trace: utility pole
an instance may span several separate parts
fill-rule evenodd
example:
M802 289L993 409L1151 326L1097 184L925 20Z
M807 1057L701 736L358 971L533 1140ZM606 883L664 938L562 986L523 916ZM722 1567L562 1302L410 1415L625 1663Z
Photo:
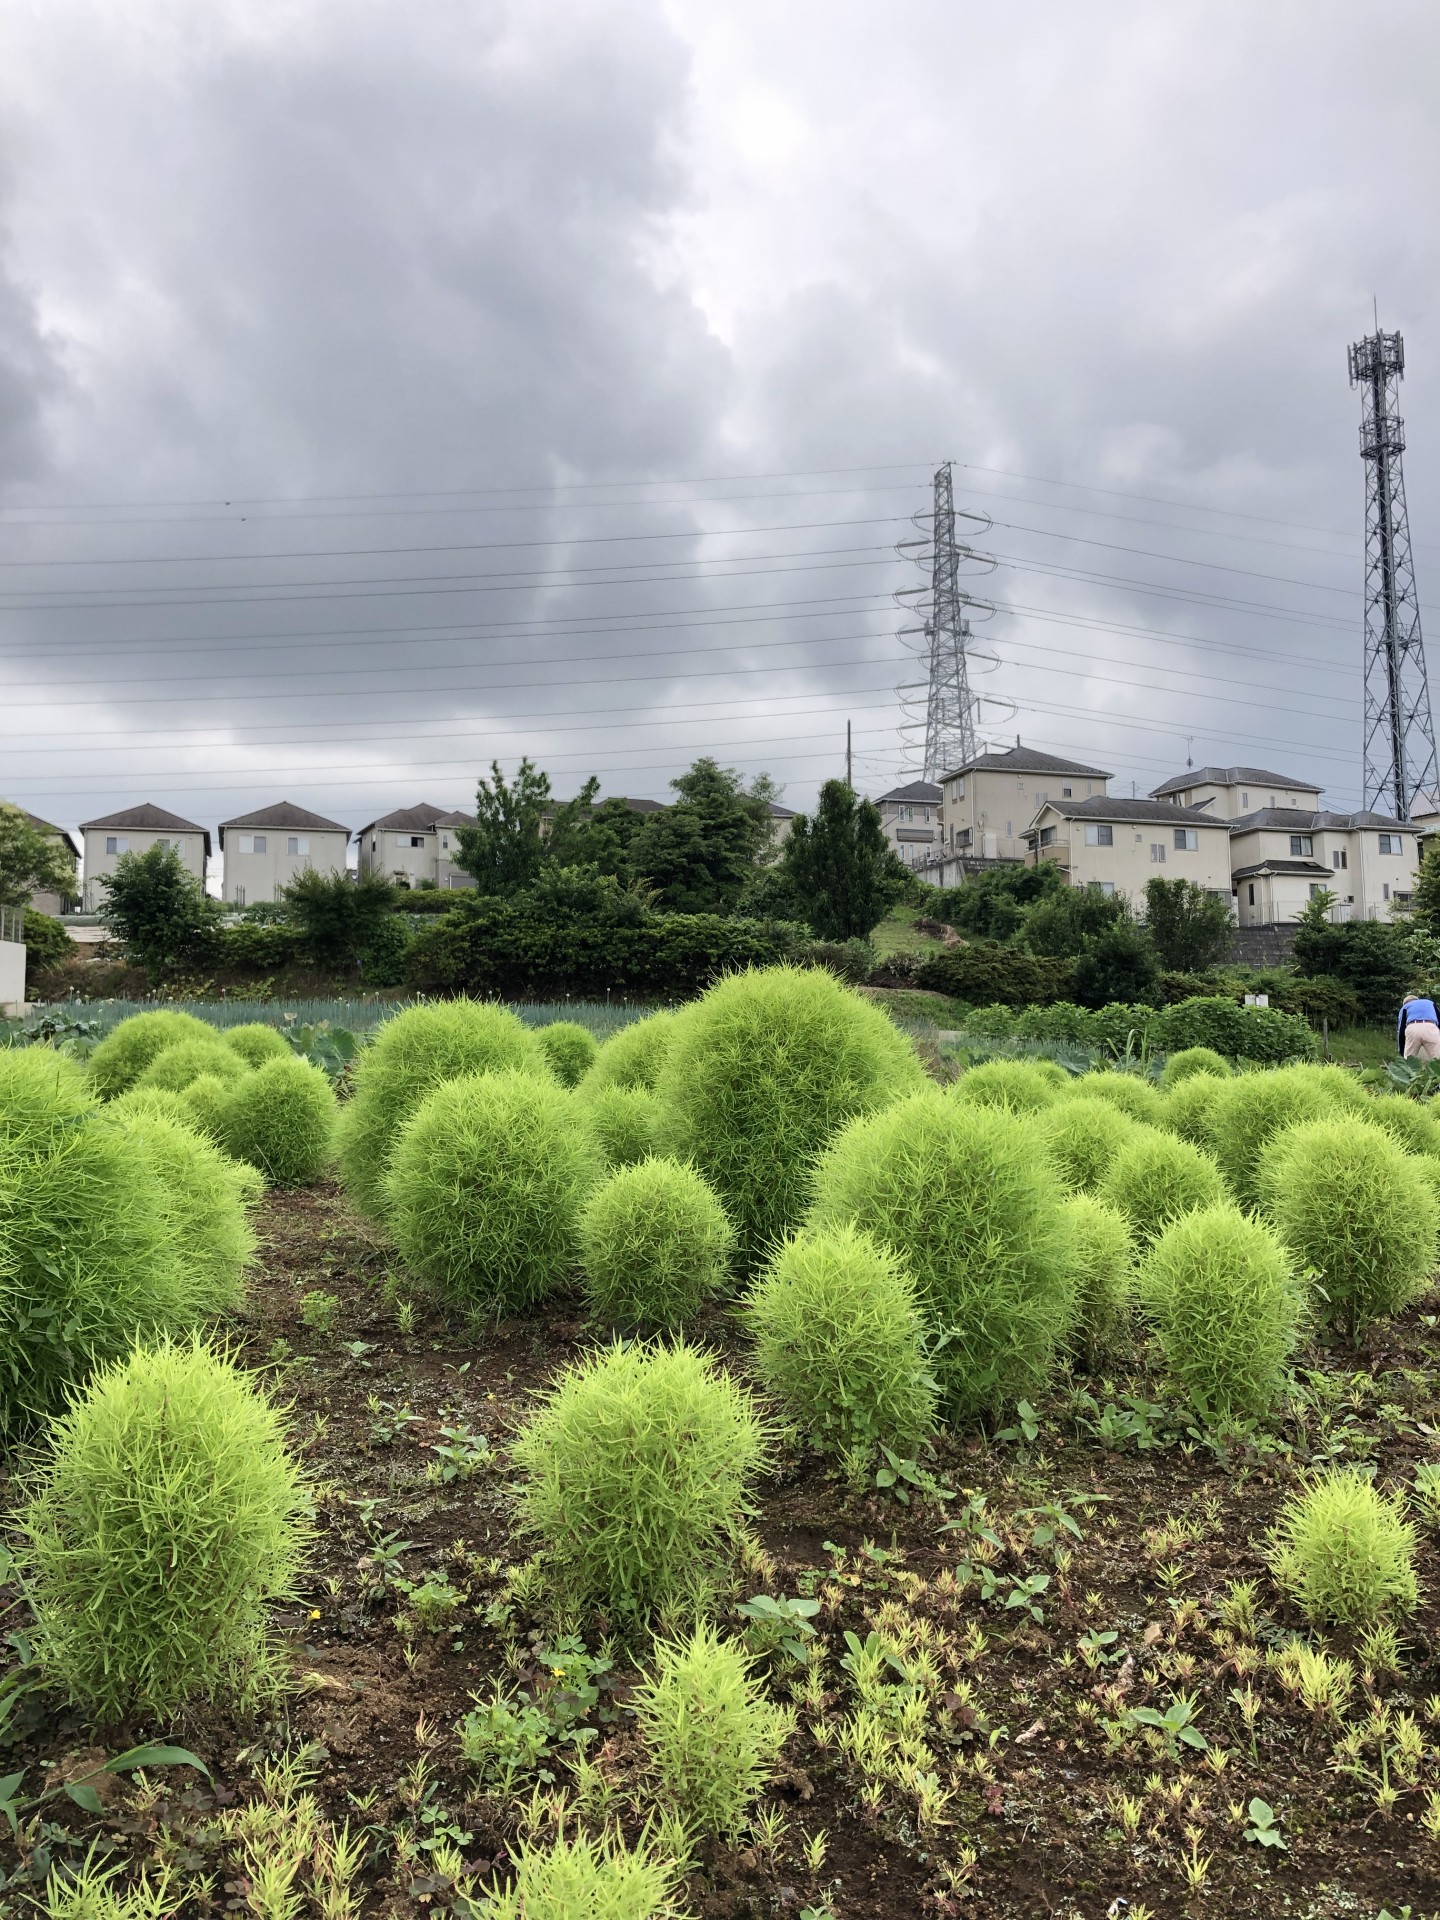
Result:
M1348 348L1350 385L1360 389L1362 405L1360 445L1366 472L1366 519L1363 760L1364 807L1389 811L1398 820L1409 821L1418 796L1434 796L1437 784L1437 757L1403 482L1404 425L1398 411L1398 385L1405 369L1402 334L1378 329Z
M847 718L846 731L846 783L853 793L852 732L852 722Z

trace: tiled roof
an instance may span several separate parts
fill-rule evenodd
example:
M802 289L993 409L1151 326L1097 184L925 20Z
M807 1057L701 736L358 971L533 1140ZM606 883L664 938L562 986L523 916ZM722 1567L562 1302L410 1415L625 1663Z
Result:
M997 771L1045 773L1107 779L1113 776L1103 770L1035 750L1018 746L1002 752L983 754L962 765L949 770L940 777L944 780L973 771Z
M943 789L939 786L920 779L883 793L875 804L894 803L919 803L937 805L943 800Z
M144 804L80 824L80 831L131 831L164 834L181 832L202 834L207 858L211 850L211 836L209 830L151 803Z
M1051 810L1066 818L1172 826L1177 823L1190 823L1214 829L1223 829L1226 823L1198 808L1177 806L1173 803L1136 799L1131 800L1102 796L1082 800L1049 800L1039 811Z
M282 801L221 823L218 829L219 843L223 851L227 829L270 828L290 831L339 832L349 838L350 829L338 823L327 819L288 801Z
M1366 828L1400 832L1407 830L1405 824L1389 816L1371 811L1348 813L1292 808L1263 808L1226 823L1233 835L1258 830L1315 832L1328 829L1345 831Z
M1294 859L1271 858L1232 871L1232 879L1237 880L1254 877L1264 874L1296 874L1313 877L1318 876L1331 877L1332 869L1318 861L1300 858Z
M1253 786L1304 792L1318 792L1322 790L1320 783L1276 773L1264 769L1241 767L1206 767L1188 770L1182 775L1178 775L1151 790L1152 797L1160 797L1200 785L1212 785L1224 787Z

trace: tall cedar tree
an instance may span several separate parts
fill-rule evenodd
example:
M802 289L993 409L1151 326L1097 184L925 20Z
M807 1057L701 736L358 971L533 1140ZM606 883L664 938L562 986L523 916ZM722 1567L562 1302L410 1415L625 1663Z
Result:
M679 798L664 811L648 816L630 844L631 877L654 891L656 906L675 913L732 913L772 843L773 827L769 806L773 789L767 780L756 780L747 792L735 770L721 768L712 758L704 757L671 783Z
M72 897L75 889L74 866L61 844L35 827L20 808L0 802L0 908L25 907L36 892L55 892L63 901Z
M1185 879L1168 880L1156 877L1146 883L1146 920L1150 937L1163 967L1176 971L1201 972L1224 961L1232 942L1232 924L1228 901L1210 894L1193 882Z
M812 930L821 938L836 941L867 937L905 890L908 876L887 843L878 810L842 780L829 780L822 787L814 820L797 815L783 851L782 866Z
M308 964L321 971L342 971L358 966L383 937L395 902L395 888L379 874L367 873L353 879L344 874L304 871L282 891L286 917L297 932L300 951Z
M176 849L162 840L142 854L122 854L115 874L99 878L105 897L99 913L110 934L133 963L143 968L153 985L181 976L207 964L214 955L222 911L219 903L207 894L201 882L186 869Z
M527 757L522 760L513 784L507 783L498 762L492 762L490 782L479 780L476 797L477 827L458 829L456 864L474 877L480 895L511 897L524 891L535 879L546 859L545 828L552 801L549 779Z

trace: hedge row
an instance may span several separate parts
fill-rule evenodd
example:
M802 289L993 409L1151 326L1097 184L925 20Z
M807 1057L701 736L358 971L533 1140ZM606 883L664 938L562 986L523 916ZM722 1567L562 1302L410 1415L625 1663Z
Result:
M1271 1008L1246 1008L1227 996L1193 997L1168 1008L1114 1004L1095 1011L1067 1002L1018 1010L1000 1003L975 1009L960 1017L960 1030L968 1036L989 1039L1018 1039L1071 1044L1117 1054L1144 1049L1166 1053L1203 1045L1230 1058L1268 1065L1313 1058L1320 1051L1314 1031L1303 1018Z

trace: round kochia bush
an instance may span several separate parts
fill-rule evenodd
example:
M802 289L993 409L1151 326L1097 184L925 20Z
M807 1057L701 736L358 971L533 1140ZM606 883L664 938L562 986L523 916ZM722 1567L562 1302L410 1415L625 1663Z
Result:
M586 1294L595 1315L615 1326L672 1330L692 1320L709 1297L725 1289L735 1235L722 1207L702 1177L686 1164L653 1157L611 1174L592 1192L579 1215L579 1238Z
M817 1450L861 1465L882 1445L911 1458L934 1427L936 1387L923 1354L924 1325L912 1282L894 1253L848 1223L794 1236L777 1252L748 1299L746 1317L755 1339L755 1368L760 1381Z
M15 1161L49 1154L83 1118L97 1110L95 1097L75 1061L41 1046L0 1049L0 1156Z
M208 1138L220 1142L222 1133L223 1115L229 1096L229 1086L211 1073L199 1076L180 1092L178 1097L183 1104L189 1123Z
M709 1604L728 1551L740 1537L749 1486L767 1459L766 1433L747 1394L697 1349L676 1345L618 1345L590 1354L565 1371L511 1448L521 1479L520 1504L529 1529L539 1536L548 1568L562 1599L597 1609L630 1627L650 1617L699 1612Z
M1440 1158L1440 1131L1430 1113L1416 1101L1403 1096L1372 1097L1359 1112L1359 1117L1382 1130L1410 1154Z
M887 1016L821 970L778 967L729 976L677 1014L658 1087L663 1145L674 1157L691 1160L715 1188L737 1230L741 1261L751 1267L799 1220L808 1196L813 1157L852 1116L877 1108L925 1083L913 1046Z
M561 1085L575 1087L594 1064L600 1049L591 1030L576 1022L557 1021L544 1025L536 1030L541 1048Z
M1416 1537L1400 1499L1385 1498L1362 1471L1344 1467L1321 1475L1302 1493L1288 1501L1279 1518L1272 1546L1271 1565L1276 1577L1312 1622L1366 1628L1391 1613L1412 1613L1419 1601L1413 1561Z
M654 1091L671 1041L675 1016L667 1011L660 1011L628 1024L609 1037L602 1045L587 1077L588 1083L596 1088L608 1086Z
M161 1051L133 1084L142 1087L152 1087L175 1092L181 1091L201 1074L210 1074L228 1084L242 1078L251 1071L243 1059L215 1036L213 1032L207 1039L183 1039Z
M1335 1090L1313 1069L1292 1067L1245 1073L1221 1085L1208 1112L1208 1130L1213 1151L1231 1189L1242 1205L1253 1208L1258 1202L1257 1182L1261 1155L1270 1140L1290 1126L1332 1114L1337 1103Z
M1139 1128L1119 1149L1097 1188L1097 1197L1126 1217L1140 1247L1148 1245L1171 1221L1188 1212L1222 1203L1227 1197L1221 1175L1213 1160L1198 1148L1173 1135L1150 1128Z
M1251 1415L1265 1412L1282 1384L1284 1367L1298 1335L1302 1303L1285 1251L1269 1229L1227 1204L1185 1214L1164 1230L1139 1267L1138 1295L1154 1326L1169 1374L1201 1416Z
M599 1157L571 1096L547 1074L516 1071L473 1074L443 1083L427 1095L403 1129L393 1155L388 1188L390 1221L395 1241L407 1263L447 1301L474 1315L503 1315L529 1307L568 1281L578 1261L580 1208L600 1175Z
M1197 1075L1208 1075L1223 1079L1231 1076L1232 1070L1224 1056L1210 1047L1201 1045L1182 1049L1168 1056L1161 1075L1161 1086L1167 1093L1184 1080Z
M941 1391L954 1417L963 1419L1006 1404L1043 1384L1072 1320L1073 1286L1058 1184L1028 1122L997 1109L965 1106L939 1090L917 1094L851 1123L818 1163L809 1226L820 1228L852 1223L897 1252L912 1277L932 1331L942 1337L935 1359Z
M1078 1098L1059 1100L1039 1116L1036 1131L1063 1186L1072 1191L1092 1191L1104 1176L1121 1147L1137 1133L1137 1123L1111 1102Z
M1102 1359L1123 1349L1129 1329L1135 1243L1126 1217L1090 1194L1078 1193L1065 1202L1063 1211L1070 1254L1075 1306L1072 1346L1084 1364L1093 1369Z
M1261 1156L1258 1185L1264 1212L1300 1270L1314 1272L1320 1286L1319 1313L1344 1325L1352 1337L1369 1321L1401 1311L1426 1289L1435 1266L1440 1215L1432 1179L1424 1166L1365 1118L1344 1115L1292 1127L1274 1138Z
M275 1027L257 1021L221 1030L220 1038L251 1067L261 1067L270 1059L294 1057L293 1051L281 1033Z
M174 1242L180 1250L191 1286L195 1311L207 1315L235 1308L243 1296L245 1273L255 1257L256 1240L247 1209L264 1187L260 1174L230 1158L185 1121L146 1101L178 1100L154 1090L135 1089L112 1106L113 1119L136 1144L159 1180Z
M628 1166L655 1154L658 1128L658 1110L654 1097L643 1089L609 1085L592 1089L588 1081L578 1090L579 1111L605 1163L612 1168Z
M109 1099L129 1089L163 1049L188 1039L215 1040L217 1030L199 1018L176 1010L167 1009L131 1016L121 1021L95 1049L86 1065L93 1090L100 1099Z
M1181 1080L1166 1096L1161 1124L1172 1133L1207 1151L1211 1151L1213 1143L1213 1122L1216 1108L1227 1083L1216 1075L1195 1074Z
M1060 1095L1054 1079L1037 1065L1025 1061L993 1060L966 1071L954 1085L952 1096L966 1103L1002 1107L1013 1112L1032 1112L1051 1107Z
M373 1043L360 1055L354 1074L355 1091L342 1112L338 1143L341 1174L357 1207L374 1218L384 1214L387 1164L403 1126L434 1087L462 1076L528 1067L546 1080L552 1078L536 1035L515 1014L499 1006L460 1000L409 1009L384 1023Z
M1154 1086L1133 1074L1117 1071L1097 1071L1072 1080L1069 1097L1108 1102L1131 1118L1151 1126L1161 1125L1163 1116L1163 1099Z
M289 1052L285 1057L275 1057L245 1075L229 1092L219 1114L220 1139L229 1153L257 1169L276 1186L293 1187L310 1184L325 1171L333 1157L338 1118L338 1101L322 1069Z
M244 1705L279 1687L284 1664L266 1640L265 1603L292 1592L301 1563L307 1502L275 1411L251 1380L203 1346L161 1344L108 1367L54 1424L52 1453L22 1518L26 1567L35 1615L37 1660L46 1678L102 1724L132 1714L166 1717L197 1696Z

